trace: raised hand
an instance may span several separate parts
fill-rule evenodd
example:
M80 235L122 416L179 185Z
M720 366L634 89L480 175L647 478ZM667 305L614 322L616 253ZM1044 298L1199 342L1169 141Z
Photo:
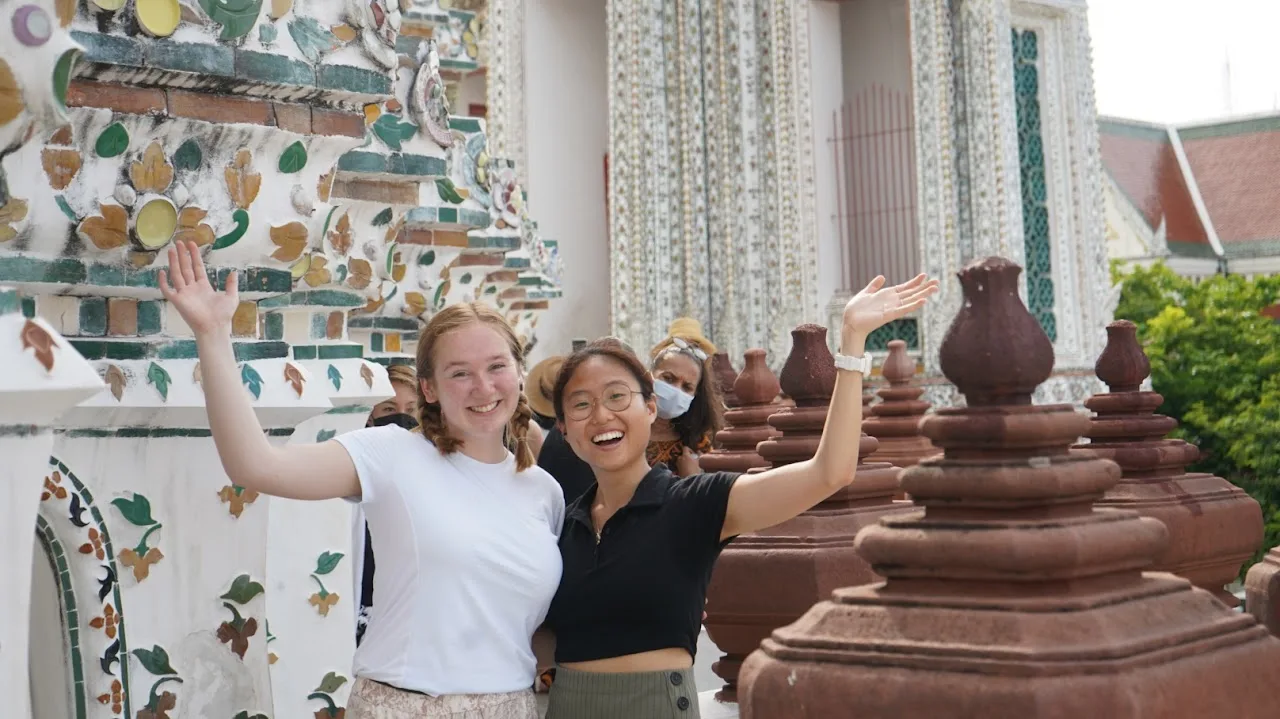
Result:
M938 290L938 281L921 274L906 282L890 287L885 287L886 278L879 275L847 303L843 316L844 332L857 334L864 337L882 325L906 315L922 307L930 296Z
M219 292L210 283L197 245L192 242L177 241L168 249L169 273L162 269L157 277L162 296L175 307L183 319L196 335L220 332L229 333L232 317L239 304L237 274L236 270L229 273L224 291Z

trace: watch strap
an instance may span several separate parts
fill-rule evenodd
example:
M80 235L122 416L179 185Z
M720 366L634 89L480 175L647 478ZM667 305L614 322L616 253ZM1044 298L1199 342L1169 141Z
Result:
M841 370L850 371L856 371L861 373L865 376L869 376L872 369L872 359L869 353L864 353L862 357L857 357L836 353L834 358L836 368Z

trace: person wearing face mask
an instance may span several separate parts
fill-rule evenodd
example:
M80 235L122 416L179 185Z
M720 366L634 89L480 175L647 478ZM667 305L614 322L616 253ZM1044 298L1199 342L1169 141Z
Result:
M669 327L668 336L654 347L651 353L651 366L658 417L654 424L646 453L650 466L660 463L666 464L677 476L684 477L699 473L698 456L710 450L713 437L723 426L724 402L710 367L710 357L717 351L713 343L703 335L701 325L694 318L677 318Z
M396 425L410 431L418 429L416 393L416 373L411 365L392 365L386 370L394 392L394 396L375 405L367 418L366 427L379 427L389 425ZM375 562L371 537L365 516L358 504L354 508L352 521L353 537L354 576L357 582L356 591L359 601L356 622L356 646L361 643L372 611Z

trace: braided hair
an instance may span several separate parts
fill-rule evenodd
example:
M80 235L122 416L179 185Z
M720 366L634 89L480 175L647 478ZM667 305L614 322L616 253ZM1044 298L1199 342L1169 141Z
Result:
M446 455L459 451L463 444L463 440L450 434L447 421L440 404L428 402L422 388L422 382L434 379L434 351L441 337L450 332L475 323L481 323L496 331L507 343L514 361L523 373L523 351L511 326L501 314L488 305L478 302L453 304L435 314L421 332L417 348L416 365L418 381L415 386L420 426L425 437L432 442L441 453ZM504 433L504 444L515 455L518 470L522 471L534 465L536 460L526 437L533 414L522 387L517 405Z

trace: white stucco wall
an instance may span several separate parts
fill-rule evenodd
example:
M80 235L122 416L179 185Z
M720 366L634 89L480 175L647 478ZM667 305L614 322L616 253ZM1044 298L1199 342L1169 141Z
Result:
M816 1L809 4L810 37L811 95L813 112L816 203L818 236L818 300L825 305L840 288L841 270L840 237L836 217L838 211L836 173L832 142L833 118L843 101L843 63L841 43L841 5L833 2Z
M526 5L526 89L529 204L544 237L558 241L564 266L563 294L539 320L537 346L529 359L530 365L547 355L568 353L573 338L591 339L609 333L609 278L607 224L605 208L604 159L608 147L607 50L605 3L599 0L541 0Z

